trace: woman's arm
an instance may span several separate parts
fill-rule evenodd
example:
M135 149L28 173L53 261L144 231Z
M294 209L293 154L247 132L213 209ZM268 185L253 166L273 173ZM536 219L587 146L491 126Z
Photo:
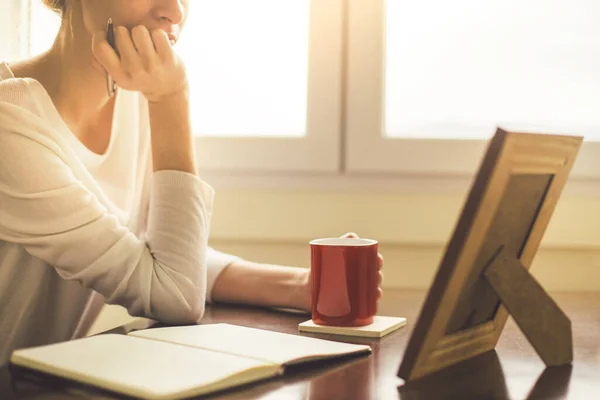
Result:
M206 291L206 259L208 234L212 212L213 192L211 187L192 174L180 171L158 171L153 173L146 240L142 240L120 222L109 200L103 201L103 196L82 165L67 149L68 145L61 136L27 111L0 102L0 240L20 245L31 255L44 261L64 279L75 281L102 294L109 303L123 305L133 315L144 316L168 323L195 323L203 316Z
M263 306L292 308L309 311L311 307L311 292L310 269L257 263L243 260L236 260L223 270L216 279L212 288L212 301L217 302L242 303ZM381 270L383 266L383 256L378 253L378 264L379 270L378 285L382 286L383 274ZM343 234L341 238L358 238L357 234L353 232ZM378 300L383 294L380 286L378 290Z
M307 311L310 310L310 293L309 270L305 268L292 267L257 263L243 260L237 260L224 269L216 280L212 292L212 301L216 302L252 304L260 306L293 308Z

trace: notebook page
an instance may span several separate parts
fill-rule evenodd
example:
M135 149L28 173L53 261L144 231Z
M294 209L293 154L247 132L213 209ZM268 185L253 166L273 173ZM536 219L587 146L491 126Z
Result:
M256 360L156 341L121 335L106 334L62 343L14 351L10 363L117 392L131 396L150 399L179 398L194 396L274 376L280 372L280 367Z
M343 343L301 336L227 324L208 324L204 325L159 328L136 331L129 334L131 335L219 351L226 353L240 355L283 365L304 360L308 360L360 353L370 353L370 346Z

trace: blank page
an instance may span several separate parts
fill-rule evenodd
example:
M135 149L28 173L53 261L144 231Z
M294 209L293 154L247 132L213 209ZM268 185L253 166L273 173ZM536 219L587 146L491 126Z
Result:
M343 343L307 337L227 324L209 324L205 325L159 328L136 331L129 334L137 336L202 348L215 350L250 357L283 365L304 360L308 360L350 354L367 353L371 350L369 346Z
M14 364L132 396L151 399L174 399L198 395L224 388L277 375L280 370L278 366L252 359L237 357L225 354L122 335L105 334L56 344L14 351L10 361Z

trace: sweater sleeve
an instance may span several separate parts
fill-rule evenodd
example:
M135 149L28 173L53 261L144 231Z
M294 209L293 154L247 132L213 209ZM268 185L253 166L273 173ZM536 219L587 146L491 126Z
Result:
M241 258L236 256L221 252L210 247L208 248L207 265L207 292L206 299L207 303L212 303L212 294L215 283L223 270L234 262L241 260Z
M214 192L211 187L193 175L178 171L161 171L153 173L146 239L142 240L121 224L117 218L82 181L80 174L60 146L47 137L36 132L41 126L11 128L5 124L0 129L0 240L21 245L32 255L52 266L62 278L76 281L102 294L110 303L123 305L133 316L142 316L168 323L195 323L202 317L206 300L208 237Z

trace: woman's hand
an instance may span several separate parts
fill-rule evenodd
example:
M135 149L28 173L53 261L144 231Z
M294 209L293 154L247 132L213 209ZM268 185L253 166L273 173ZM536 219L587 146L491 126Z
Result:
M115 42L119 55L115 52L106 39L106 32L100 31L94 35L92 52L97 60L121 88L132 91L138 91L145 95L149 102L156 102L187 89L187 77L184 65L172 48L167 33L161 29L148 30L144 25L139 25L130 30L123 26L116 26L114 30L115 36Z
M378 294L377 299L379 300L382 296L383 292L381 286L383 279L383 275L382 270L384 261L383 257L380 252L379 254L378 252L378 265L379 269L378 276ZM353 232L349 232L341 236L343 238L360 238L357 234Z

